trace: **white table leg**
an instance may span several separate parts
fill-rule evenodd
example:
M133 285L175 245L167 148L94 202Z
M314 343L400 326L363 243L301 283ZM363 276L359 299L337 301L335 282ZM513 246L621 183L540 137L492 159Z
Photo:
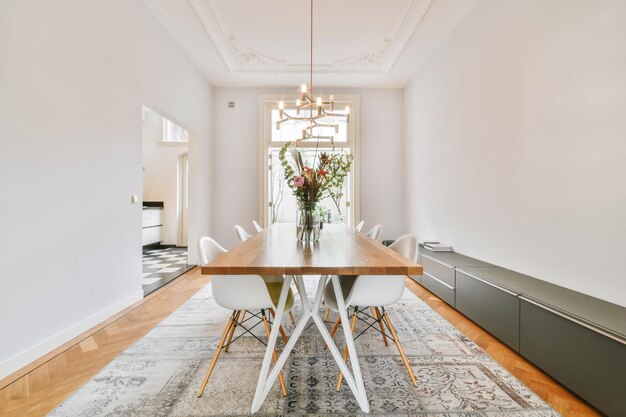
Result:
M291 350L286 346L274 367L271 375L275 375L273 379L267 377L272 360L274 350L284 312L290 285L290 279L284 279L274 320L268 340L267 346L258 381L252 406L253 413L259 410L280 370L284 364L287 356ZM298 333L298 329L304 320L301 319L294 332L294 335L302 332L301 328ZM289 341L288 346L294 339L298 340L292 336Z
M367 398L360 368L357 356L356 348L354 342L349 320L347 315L347 311L338 276L334 275L332 277L333 288L334 287L338 310L341 318L341 322L344 333L345 342L347 346L356 385L352 390L363 411L369 412L369 405ZM343 362L343 357L339 355L339 351L337 351L337 355L340 361ZM346 373L342 371L347 382L348 381Z
M254 413L258 411L276 380L290 353L309 320L314 321L324 339L333 357L344 376L346 382L355 396L359 405L364 412L369 412L369 407L356 352L348 320L342 292L337 277L333 276L332 280L339 306L345 336L354 375L350 371L343 359L342 355L332 339L322 320L319 316L319 309L324 289L328 276L321 276L312 306L310 306L302 276L297 276L300 297L303 308L303 313L301 317L271 372L269 370L272 359L272 354L277 338L287 299L290 278L286 278L283 284L274 322L272 327L251 410Z

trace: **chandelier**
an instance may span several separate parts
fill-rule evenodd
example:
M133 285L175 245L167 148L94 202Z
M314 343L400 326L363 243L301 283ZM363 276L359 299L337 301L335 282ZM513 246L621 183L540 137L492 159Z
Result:
M303 141L312 140L329 140L333 145L334 136L339 133L339 124L336 119L343 119L348 124L350 120L350 107L346 105L344 113L335 113L335 107L334 96L330 95L328 100L324 100L321 94L314 99L313 88L313 0L310 0L310 75L309 90L306 83L301 85L299 98L296 101L295 114L290 114L285 110L285 101L279 101L278 105L279 115L279 119L276 123L276 130L280 130L282 124L289 121L298 122L305 122L306 126L302 129L300 137L296 139L296 145ZM322 129L328 130L328 128L334 129L334 134L321 133ZM302 113L302 109L309 110Z

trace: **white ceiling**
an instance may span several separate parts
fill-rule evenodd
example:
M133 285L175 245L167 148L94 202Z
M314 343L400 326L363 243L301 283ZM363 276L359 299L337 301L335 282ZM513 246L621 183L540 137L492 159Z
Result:
M310 4L308 0L144 0L154 13L208 80L215 86L294 86L308 81L310 58ZM314 83L318 85L356 87L397 87L405 85L471 8L476 0L314 0L314 40L313 49Z

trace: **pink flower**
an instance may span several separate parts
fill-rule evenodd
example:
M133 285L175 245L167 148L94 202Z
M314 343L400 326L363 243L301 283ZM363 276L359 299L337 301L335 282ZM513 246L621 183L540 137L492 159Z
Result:
M300 187L304 185L305 180L303 176L295 176L293 180L293 185L296 187Z

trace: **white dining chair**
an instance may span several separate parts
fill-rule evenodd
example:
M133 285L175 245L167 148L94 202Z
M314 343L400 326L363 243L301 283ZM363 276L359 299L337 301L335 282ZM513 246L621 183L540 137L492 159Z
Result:
M233 225L234 229L237 236L241 243L245 242L247 240L253 236L249 234L239 225ZM282 284L285 279L283 275L263 275L262 278L267 283ZM295 318L292 311L289 311L289 316L292 324L295 324ZM295 277L294 278L294 282L296 282Z
M256 220L252 220L253 225L256 230L256 231L260 233L261 232L265 230L259 225L259 224Z
M238 238L242 243L252 237L252 235L248 234L245 230L244 228L239 225L234 225L233 227L236 233Z
M382 225L378 224L373 227L366 234L366 236L376 241L378 241L380 237L382 229ZM353 282L355 276L340 276L339 278L340 282L347 280ZM355 228L356 232L360 232L365 222L361 221ZM330 314L331 309L327 308L324 315L324 321L327 321ZM343 283L342 286L343 289Z
M251 330L255 325L248 328L243 324L252 318L245 319L246 312L258 319L263 323L267 337L270 337L270 324L266 310L273 318L275 305L278 303L283 283L268 283L259 275L232 275L224 276L214 275L211 279L212 292L216 303L220 306L233 311L222 335L208 370L198 393L198 397L202 396L213 370L222 351L228 352L230 346L238 337L233 340L233 336L238 325L246 333L252 334ZM210 237L201 237L198 243L200 263L206 265L226 250ZM294 295L289 289L285 311L291 310L294 300ZM286 386L281 372L278 377L283 397L287 395ZM284 343L287 343L288 339L281 325L280 330ZM275 349L273 355L275 363L279 358Z
M378 224L377 224L369 230L366 234L366 236L378 242L381 235L382 229L382 225Z
M352 307L353 312L351 316L351 328L353 332L358 318L368 324L367 330L378 324L383 338L384 344L388 346L387 339L391 339L396 346L413 384L417 386L416 380L405 354L401 343L385 307L395 303L401 298L405 287L406 275L379 276L374 275L342 276L340 282L345 299L345 304L348 308ZM415 259L417 248L416 236L408 234L398 238L389 248L406 258L411 260ZM334 289L329 281L324 290L324 302L332 311L337 311L337 303ZM333 337L342 320L338 319L330 332ZM336 388L339 392L343 380L343 376L340 372ZM348 356L347 347L344 351L344 361ZM386 334L385 328L389 330L390 336ZM360 334L353 338L355 339L360 336ZM368 313L368 308L372 314Z

